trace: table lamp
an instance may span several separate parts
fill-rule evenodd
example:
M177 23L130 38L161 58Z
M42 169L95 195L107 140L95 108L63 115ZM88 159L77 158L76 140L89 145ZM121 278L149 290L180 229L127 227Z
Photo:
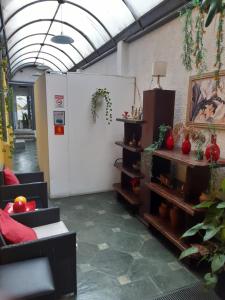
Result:
M152 77L157 77L157 86L153 89L162 89L161 85L160 84L160 77L166 77L167 69L167 63L163 61L156 61L158 62L154 62L152 66Z

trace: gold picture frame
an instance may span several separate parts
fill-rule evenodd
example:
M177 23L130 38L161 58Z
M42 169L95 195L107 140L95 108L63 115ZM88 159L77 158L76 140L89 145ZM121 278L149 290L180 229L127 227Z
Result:
M220 71L220 88L216 89L215 72L206 73L201 75L191 76L189 80L188 101L187 108L186 121L187 125L196 127L207 128L212 125L217 129L225 129L225 71Z

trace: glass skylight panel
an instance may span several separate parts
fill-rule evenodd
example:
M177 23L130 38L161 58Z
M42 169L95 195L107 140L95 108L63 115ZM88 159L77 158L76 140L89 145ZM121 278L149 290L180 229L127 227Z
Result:
M42 51L49 53L51 53L53 55L57 57L66 65L68 69L71 69L73 67L73 63L72 62L68 57L69 56L67 56L59 50L50 46L45 45L42 47ZM59 46L55 44L55 47ZM83 59L79 57L80 60Z
M17 48L17 44L12 50L12 51L9 52L9 56L10 60L14 59L16 55L18 58L18 56L23 54L27 52L30 52L39 51L41 46L39 45L29 45L25 48L19 47L18 45L18 49ZM15 51L16 49L17 49L17 51Z
M74 45L81 53L84 57L88 55L94 51L94 50L87 40L78 32L70 27L66 25L63 25L63 32L64 34L69 36L74 39ZM61 24L58 22L53 22L49 33L54 35L58 35L61 34ZM59 48L67 52L71 57L74 55L78 55L75 50L71 49L70 45L60 45L61 47ZM45 42L50 44L56 45L56 44L51 42L49 36L48 38L48 42ZM74 59L75 61L75 56Z
M32 3L36 1L37 0L5 0L1 0L2 7L4 11L4 19L7 20L9 16L10 16L16 11L22 7L30 3Z
M54 16L58 3L57 1L51 2L45 1L43 2L39 2L25 8L17 13L5 26L6 33L8 37L18 28L35 20L42 19L52 19Z
M16 34L12 36L12 38L8 40L8 47L9 49L18 41L23 38L33 34L40 33L46 33L50 25L50 22L46 21L39 21L41 22L37 22L25 27L17 32ZM43 40L43 39L41 36L40 39L41 43Z
M94 14L96 17L100 19L103 24L104 24L111 34L113 37L128 26L135 21L131 13L130 12L124 4L122 0L97 0L93 1L89 0L73 0L71 1L84 7Z
M68 71L67 69L61 61L60 63L60 60L54 57L49 54L43 53L41 51L39 56L50 61L56 65L56 66L60 68L60 70L64 72Z
M39 52L37 51L33 52L27 52L22 54L18 53L18 55L17 55L10 60L11 64L12 65L13 65L19 61L19 60L32 57L37 57L37 56Z
M40 47L40 43L44 40L43 39L41 40L37 38L33 37L32 37L21 41L14 46L10 51L9 49L9 55L10 57L15 53L21 49L24 48L26 49L26 47L31 45L38 46ZM26 51L27 53L27 50Z
M41 58L41 56L36 62L40 64L43 64L49 67L54 71L62 71L60 69L53 64L46 60Z
M140 17L156 6L164 0L131 0L126 0L126 1L131 7L135 13L136 16L139 17Z
M16 67L16 68L20 65L26 63L30 63L31 64L35 62L35 58L27 58L25 59L21 58L20 60L12 64L11 67L12 69Z
M79 8L75 6L66 3L62 5L61 6L57 14L55 19L57 20L61 20L61 19L66 22L77 28L81 31L93 42L96 47L99 47L105 43L110 39L110 37L103 27L102 27L100 23L95 20L92 16Z

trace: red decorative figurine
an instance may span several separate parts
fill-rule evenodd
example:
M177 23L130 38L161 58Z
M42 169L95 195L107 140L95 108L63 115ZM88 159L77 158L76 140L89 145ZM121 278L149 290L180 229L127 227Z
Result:
M212 135L211 138L211 144L208 145L206 149L205 154L207 161L212 162L217 162L219 160L220 156L220 149L216 142L216 135Z
M167 149L169 150L173 150L174 146L174 140L171 130L167 136L165 143Z
M182 144L182 153L185 154L189 154L191 150L191 144L189 139L189 135L188 133L185 137L185 138Z

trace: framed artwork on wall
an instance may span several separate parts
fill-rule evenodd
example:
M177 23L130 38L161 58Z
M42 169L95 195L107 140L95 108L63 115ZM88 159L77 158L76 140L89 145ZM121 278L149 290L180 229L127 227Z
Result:
M197 127L208 127L210 124L219 129L225 129L225 71L221 71L220 76L220 86L217 90L215 79L214 80L215 74L214 72L193 76L191 76L189 82L188 102L187 111L187 125L193 125Z
M55 111L53 112L54 118L54 125L65 125L65 111Z

